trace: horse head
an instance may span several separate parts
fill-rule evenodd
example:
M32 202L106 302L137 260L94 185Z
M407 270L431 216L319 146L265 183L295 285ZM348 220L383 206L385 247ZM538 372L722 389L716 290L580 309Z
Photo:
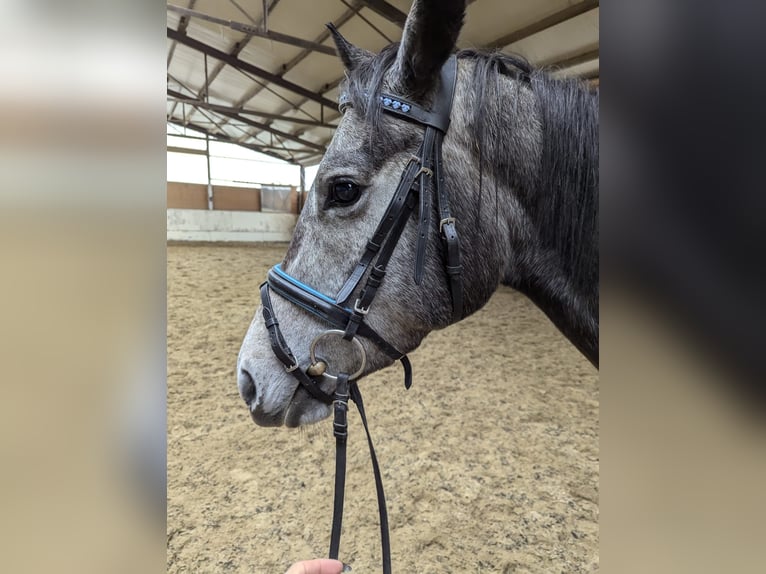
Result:
M404 26L402 40L374 54L354 46L330 27L346 73L339 100L343 115L319 167L283 262L269 273L269 282L261 289L262 303L246 334L238 359L238 387L256 423L265 426L309 424L329 416L338 373L361 377L388 366L417 347L431 330L443 328L482 308L501 281L521 288L525 252L515 248L524 241L533 242L536 236L523 205L523 193L532 189L540 167L542 133L537 100L530 86L509 74L488 79L487 70L513 67L492 59L479 70L472 58L456 59L452 54L463 23L465 1L415 0ZM476 79L491 86L482 92L494 109L476 110L486 103L477 99ZM506 109L498 91L508 92L514 110ZM495 189L495 197L481 199L482 188ZM498 132L513 129L514 138L502 140ZM517 193L499 194L497 190L509 188ZM525 158L514 163L508 157Z

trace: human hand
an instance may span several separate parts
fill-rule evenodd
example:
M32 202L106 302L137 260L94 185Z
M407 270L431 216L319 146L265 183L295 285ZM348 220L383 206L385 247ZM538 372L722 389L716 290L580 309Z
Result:
M343 572L350 572L351 568L340 561L329 559L315 559L311 560L297 562L291 566L285 574L340 574Z

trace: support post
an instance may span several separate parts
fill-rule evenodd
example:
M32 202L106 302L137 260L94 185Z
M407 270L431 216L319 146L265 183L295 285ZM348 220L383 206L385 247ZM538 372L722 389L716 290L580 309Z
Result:
M207 174L207 188L208 206L208 210L213 210L213 189L211 179L210 150L210 145L209 147L210 139L209 134L206 134L206 150Z
M211 179L210 147L210 139L209 134L206 133L206 150L207 172L207 186L208 206L208 210L213 210L214 206L213 199L213 189ZM209 96L208 55L204 54L205 87L205 99L208 104L209 102Z

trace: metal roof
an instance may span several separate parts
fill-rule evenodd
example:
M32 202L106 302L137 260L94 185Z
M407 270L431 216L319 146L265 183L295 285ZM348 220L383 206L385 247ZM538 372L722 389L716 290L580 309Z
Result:
M344 73L325 25L331 21L350 42L375 53L400 37L411 0L171 0L167 7L167 123L189 127L222 141L228 141L305 167L319 162L338 122L337 87ZM458 48L493 48L522 55L535 65L558 68L556 73L579 76L597 84L599 71L599 2L591 0L468 0L465 24L458 41Z

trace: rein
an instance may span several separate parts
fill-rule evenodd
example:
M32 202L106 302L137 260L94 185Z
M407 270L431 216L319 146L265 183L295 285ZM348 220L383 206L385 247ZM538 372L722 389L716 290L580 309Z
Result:
M366 361L365 349L357 337L365 338L394 360L401 361L405 374L404 386L409 389L412 383L412 370L407 356L387 341L366 323L365 319L386 273L388 263L410 217L418 205L418 221L414 279L417 285L422 284L426 247L429 235L434 191L445 260L444 264L452 299L452 323L463 317L463 294L459 242L455 218L451 215L442 164L442 142L449 125L457 71L456 58L452 55L442 68L440 85L430 111L396 95L380 94L377 104L383 112L424 126L424 137L417 153L408 161L392 199L355 268L333 299L294 278L277 265L268 272L267 280L260 288L264 319L273 353L312 398L333 406L336 444L336 470L332 528L329 557L338 559L342 522L345 485L348 399L352 400L357 406L366 434L374 471L379 510L384 574L391 574L390 542L386 504L379 466L369 431L361 393L356 381L364 372ZM285 341L272 306L270 290L334 327L317 336L311 343L309 351L310 364L303 369ZM326 362L316 359L315 350L318 341L330 337L338 337L351 342L360 358L360 365L354 373L328 374ZM342 94L338 100L341 112L351 105L347 94ZM348 303L366 275L366 281L352 306ZM324 382L335 383L331 393L321 387Z

